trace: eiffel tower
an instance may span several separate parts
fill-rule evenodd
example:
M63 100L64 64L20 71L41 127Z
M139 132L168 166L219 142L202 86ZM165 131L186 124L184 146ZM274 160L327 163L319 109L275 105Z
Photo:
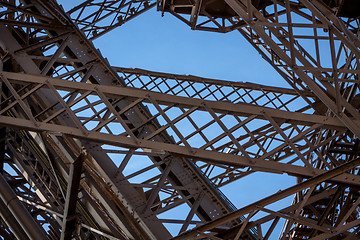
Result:
M135 239L247 239L256 240L279 239L284 240L359 239L360 167L360 100L359 81L360 41L359 37L360 3L355 0L94 0L73 1L74 7L66 12L61 6L61 0L0 0L0 239L103 239L116 240ZM225 33L234 31L243 36L291 88L272 87L258 84L225 81L199 77L111 66L91 42L149 10L173 15L193 30ZM224 186L241 182L254 173L285 174L295 180L292 186L237 209L219 189ZM273 206L287 198L293 199L280 209ZM178 225L176 234L169 228Z

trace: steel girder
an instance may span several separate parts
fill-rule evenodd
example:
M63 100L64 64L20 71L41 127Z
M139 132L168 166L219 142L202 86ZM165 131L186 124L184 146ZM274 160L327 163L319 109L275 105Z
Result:
M152 8L156 5L156 1L151 0L143 1L135 1L129 0L131 1L95 0L87 0L71 9L66 13L70 14L73 20L89 39L93 40L120 26L139 15L148 10Z
M327 106L331 113L336 115L357 137L360 137L360 127L353 121L358 118L359 114L354 105L350 103L351 99L358 94L357 87L357 78L359 71L357 66L360 55L359 46L359 38L348 28L353 28L358 29L358 25L356 20L350 20L346 23L340 19L320 1L314 1L310 2L305 0L294 2L286 1L283 7L286 9L286 18L282 19L280 18L266 19L260 11L255 8L252 4L246 5L250 11L243 8L246 1L239 2L231 1L227 2L240 17L250 24L251 30L257 36L250 36L251 42L258 41L257 46L263 46L264 50L270 48L274 59L275 55L277 64L282 66L284 72L290 76L289 83L297 88L304 89L309 89ZM330 53L329 62L325 62L320 55L322 50L327 48ZM300 10L294 11L295 4L299 5ZM275 2L274 7L274 15L278 11ZM259 24L253 23L253 18L258 19ZM307 45L305 39L311 41L311 44ZM301 19L291 20L297 16ZM326 29L324 34L320 33ZM291 12L295 16L291 17ZM306 33L300 33L301 30Z
M329 118L318 115L288 112L255 106L239 105L235 108L233 104L225 102L219 102L174 96L140 90L65 81L53 78L2 72L1 76L2 82L18 84L20 88L27 88L27 94L20 96L0 112L14 111L18 106L26 106L25 100L43 89L50 89L53 96L58 94L59 104L63 107L58 110L54 110L49 106L43 106L44 110L40 112L49 116L41 121L42 116L26 115L21 120L21 116L15 118L3 116L0 117L2 124L9 127L23 128L29 130L38 132L44 131L56 134L64 134L80 139L131 148L162 154L168 152L206 161L211 161L222 164L255 168L260 171L268 171L278 173L285 172L291 175L307 177L322 171L313 167L311 162L305 162L303 167L297 167L294 163L302 159L306 159L306 154L297 153L296 149L302 147L296 144L310 137L320 128L336 129L340 131L345 128L342 123L335 118ZM202 113L215 113L207 121L222 126L227 129L224 133L202 145L197 146L192 142L186 139L183 129L177 128L176 124L182 120L191 119ZM121 116L134 110L139 103L151 108L160 110L157 114L153 113L153 117L161 117L170 121L163 123L161 127L144 138L139 138L133 135L135 129L126 129L122 123L126 121ZM263 120L268 118L277 120L272 127L266 120L262 132L254 133L254 137L259 135L258 141L267 141L287 131L292 133L283 137L289 142L279 143L275 146L258 147L268 151L257 154L251 150L255 143L238 146L237 130L252 124L251 121ZM297 147L287 156L296 155L290 162L273 161L270 156L275 152L279 154L289 148L290 143ZM155 137L165 130L174 131L173 137L181 142L167 143L162 143ZM63 114L69 116L74 123L73 127L67 127L56 123ZM125 98L129 104L118 112L110 102L118 102ZM230 128L226 126L230 123L225 119L230 116L236 118L246 118ZM106 104L92 115L86 116L90 107L94 108L101 103ZM72 93L79 94L74 101L67 103L66 101ZM358 184L360 179L354 178L345 182L349 184ZM110 111L109 118L105 119L98 118L106 111ZM216 148L218 142L224 139L229 139L229 142ZM85 99L89 100L86 105L76 105ZM283 123L284 129L274 127L279 123ZM60 90L64 94L63 98L59 94ZM203 125L209 125L205 121L203 117ZM302 127L302 132L296 132ZM350 177L345 175L343 180ZM225 152L232 151L231 155ZM185 109L183 113L179 109ZM193 130L198 134L198 130ZM177 110L177 114L173 113Z
M358 17L360 13L356 3L351 1L287 1L267 1L225 0L234 12L229 16L218 16L218 20L233 24L228 27L216 23L214 18L208 17L205 10L212 1L204 1L204 7L201 1L193 1L187 8L200 10L196 11L185 11L179 2L173 1L164 2L162 6L168 6L167 10L184 21L184 15L191 19L208 18L207 23L213 23L218 29L204 28L200 25L192 24L193 29L225 32L237 29L294 89L300 94L302 90L309 90L327 107L327 112L322 113L331 116L335 116L342 121L353 134L353 146L357 145L360 127L357 123L358 113L358 105L359 43L358 33L359 27ZM293 219L288 219L282 233L281 238L300 239L308 238L315 239L321 239L333 237L351 239L356 237L358 229L356 220L346 227L336 225L345 223L345 219L340 220L331 209L347 195L347 202L343 202L344 206L354 201L352 196L339 190L326 207L326 211L318 216L318 224L323 224L328 220L344 233L341 237L341 231L334 234L319 234L318 230L304 227ZM298 209L296 216L303 215L309 217L308 212ZM329 152L345 153L347 151L331 149L329 145ZM314 188L302 193L310 196ZM308 97L302 94L303 98L311 105ZM302 200L298 198L294 199L294 204ZM342 216L348 210L342 210ZM277 224L274 220L272 227ZM252 214L248 220L253 219Z
M196 214L202 222L210 220L200 218L205 215L200 209L209 192L202 191L198 194L186 186L177 184L172 175L176 159L191 159L199 164L211 180L211 168L223 168L228 181L216 180L225 177L221 174L212 179L217 187L257 171L269 171L275 173L286 173L303 178L314 177L322 181L309 180L304 191L299 191L301 184L295 187L297 193L293 205L277 212L258 206L239 224L238 216L219 228L216 221L203 226L217 226L204 230L195 230L199 238L245 238L251 236L268 239L280 218L288 219L282 235L286 238L316 237L323 238L344 236L349 239L356 237L358 223L356 219L358 201L356 169L346 174L342 163L357 158L357 138L347 130L352 123L358 124L357 119L339 121L325 110L330 104L312 88L300 88L292 82L296 92L285 90L223 82L215 82L211 80L126 69L118 69L120 77L116 75L106 62L99 58L101 63L89 60L88 55L98 55L91 45L86 42L56 6L51 11L48 4L37 3L37 9L46 9L56 20L40 14L30 4L22 8L7 5L8 9L17 10L5 12L1 21L12 33L14 43L9 35L3 37L5 66L12 60L12 69L4 69L16 72L16 66L20 66L27 73L49 75L80 83L63 85L53 78L43 79L39 76L26 77L4 72L2 94L5 99L2 103L3 114L15 114L1 119L3 125L40 132L53 140L52 147L43 148L66 156L61 160L66 163L78 153L81 145L85 145L91 155L87 181L95 178L97 191L107 189L117 207L130 211L119 195L120 186L113 182L135 155L146 155L153 159L153 164L121 178L123 182L152 169L160 169L162 174L153 174L151 178L141 183L130 183L136 189L153 189L145 194L145 208L150 208L153 216L185 202L193 207L185 220L170 219L166 221L181 223L183 232L191 224L202 224L192 218ZM105 89L101 86L86 88L81 85L93 85L99 82L103 85L129 85L147 90L146 94L130 90L125 93L117 90ZM112 171L110 161L105 164L95 160L106 158L110 153L126 153L117 172ZM110 228L116 221L112 220L107 226L79 224L81 229L89 229L100 236L113 237L102 230L115 234ZM146 116L138 126L134 125L134 120L124 114L141 109L141 116ZM130 228L124 237L144 236L134 230L134 226L118 226L117 230ZM142 228L157 232L160 228L150 220L145 220ZM197 167L189 164L201 180L200 186L209 184L207 178L198 173ZM265 16L271 22L276 15L282 15L287 12L283 9ZM237 18L233 29L246 26L246 20ZM148 124L156 125L148 134L138 134ZM206 123L200 124L195 121L202 113L206 113ZM106 143L121 147L99 150L99 146ZM250 222L259 211L265 212L269 215ZM300 108L291 103L302 103L299 96L303 97L307 105ZM219 134L214 137L207 132L214 127ZM149 218L144 212L138 211L141 220ZM210 188L212 196L219 197L220 192ZM342 173L333 179L330 175L334 170ZM170 197L159 199L160 192L166 192ZM356 75L356 70L348 70L350 79ZM356 98L347 97L351 104L356 104ZM344 93L354 96L355 91L345 90ZM352 107L340 100L340 107ZM265 223L272 221L271 226L264 231ZM82 50L77 41L88 46ZM98 194L98 203L106 203ZM189 126L192 131L188 132L182 125ZM96 221L100 222L101 214L97 214ZM236 13L242 12L233 4ZM193 192L189 195L184 194L184 190ZM80 142L72 140L74 137L84 141ZM290 5L291 11L299 10ZM111 81L103 80L110 75ZM95 17L92 26L100 17ZM120 216L112 213L111 218ZM192 22L198 17L192 15ZM340 209L337 215L333 209ZM82 212L81 220L86 221ZM16 41L22 46L14 46ZM174 138L166 136L169 132ZM14 17L21 21L14 22ZM39 146L45 142L38 141Z
M247 224L252 217L259 212L263 211L272 215L289 219L302 225L310 227L318 231L325 232L315 238L319 239L323 239L324 236L329 237L335 236L342 232L344 228L347 229L351 228L359 224L359 220L357 219L350 223L344 226L338 226L334 228L329 226L319 226L316 222L309 219L298 218L298 214L286 216L267 209L265 207L279 200L296 193L309 187L310 189L326 180L334 177L358 166L360 162L360 158L357 158L342 165L310 179L284 190L258 201L243 208L237 210L226 216L217 219L211 222L191 230L173 239L186 239L193 238L199 234L207 231L238 217L248 214L246 220L242 222L240 229L238 229L234 239L239 239ZM306 204L306 202L310 196L310 193L307 198L303 204Z
M3 13L3 22L8 29L3 27L1 40L3 44L4 61L5 69L16 71L21 69L27 73L34 73L59 77L69 80L78 77L84 82L106 84L121 83L121 79L113 72L108 64L80 32L74 26L54 3L47 3L37 2L35 10L32 4L28 5L26 3ZM117 207L128 213L127 220L130 224L127 236L134 239L147 238L169 238L169 234L162 224L168 220L158 220L155 212L150 209L160 201L159 194L164 192L169 199L165 201L167 205L175 200L179 200L173 205L185 204L191 207L201 193L202 200L192 212L203 221L208 220L232 210L225 198L206 180L192 163L183 158L175 156L165 156L161 154L149 154L155 167L164 173L162 179L152 181L154 188L148 185L130 184L122 173L122 168L126 166L126 160L119 170L103 149L99 145L84 143L92 157L98 160L96 164L97 171L102 171L101 176L112 187L109 191L116 195ZM47 90L43 92L37 92L37 97L31 100L31 108L22 108L27 112L36 112L44 117L41 109L48 104L52 105L58 103L58 99ZM141 106L137 106L136 112L128 115L124 126L133 127L150 117L147 111ZM148 127L157 129L157 122L150 119L141 129L144 133ZM172 142L165 132L156 137L165 141ZM126 102L122 101L112 108L121 108ZM73 124L71 120L67 120L61 119L62 124ZM168 186L176 183L175 190L169 191ZM15 116L22 116L22 112L14 112ZM40 17L39 12L46 13L46 17ZM189 223L181 221L174 221L184 225ZM130 148L127 160L132 156ZM16 86L9 86L11 90L15 90ZM2 101L5 106L10 101ZM151 188L146 193L143 188ZM143 133L137 130L136 135ZM41 23L37 21L36 16L40 19ZM46 30L58 30L61 32L51 31ZM71 98L76 98L76 93ZM12 18L20 20L16 22ZM173 206L166 208L171 210ZM73 154L77 154L75 149Z
M52 110L48 107L44 107L49 113L51 120L43 120L46 122L56 121L57 116L58 116L69 109L73 108L74 113L80 119L87 119L89 118L84 118L78 113L83 111L96 104L89 103L79 106L79 108L74 108L72 106L85 98L83 96L88 97L91 102L100 97L92 99L90 96L102 96L104 102L106 98L111 98L115 103L118 99L131 98L135 99L129 100L131 107L135 107L134 103L139 104L143 102L151 102L148 96L145 96L150 92L144 92L134 89L125 89L117 87L113 87L99 86L91 84L71 82L57 79L52 79L48 77L35 76L31 76L20 74L9 73L3 72L3 81L17 85L27 93L27 94L19 96L20 101L12 101L12 104L6 109L3 111L15 111L17 107L25 104L27 96L30 99L32 94L36 95L36 91L40 91L41 88L52 89L54 90L53 94L56 95L60 91L65 91L63 97L65 100L69 98L69 94L65 93L77 93L78 97L71 103L68 106L56 111L51 115ZM88 138L92 141L108 142L115 145L136 148L141 148L147 152L146 149L153 149L152 154L158 153L160 155L159 148L170 152L174 151L173 147L156 144L152 145L141 139L134 141L122 140L119 135L113 135L117 139L109 141L108 138L102 138L101 134L94 137L90 131L81 136L81 132L76 128L68 130L63 126L57 130L58 128L57 123L45 129L41 128L46 126L39 121L36 128L32 123L31 120L26 120L28 124L21 123L18 127L31 130L48 132L51 135L57 135L62 134L79 138ZM292 119L299 124L310 124L315 121L315 125L321 123L330 128L338 129L345 128L335 117L331 122L331 120L314 115L308 114L302 114L303 118L299 116L295 118L291 117L291 112L286 112L287 120ZM164 94L152 92L152 100L166 106L172 106L176 104L182 106L186 109L190 109L195 106L198 107L200 104L191 99L191 103L186 103L184 97L172 96L166 96L165 100L160 97ZM190 157L203 158L208 161L213 159L208 159L206 154L195 148L196 153L193 154L184 147L180 150L175 150L177 154L185 155ZM270 162L273 166L272 171L268 166L262 169L264 171L280 172L280 171L295 175L293 171L297 168L296 167L286 168L284 164L276 169L274 168L275 162ZM231 115L235 114L231 108L222 108L213 106L214 102L198 99L203 102L204 102L214 109L214 110L207 109L206 111L224 112L225 111ZM278 119L285 115L281 110L274 111L271 109L267 109L270 110L270 114ZM224 160L226 156L227 161L226 165L233 165L242 164L240 158L233 162L229 161L229 156L224 154ZM14 127L16 123L16 119L10 118L9 122L3 119L2 123ZM112 122L122 122L115 118L103 120L105 122L104 127ZM240 115L245 114L245 115L249 114L244 107L238 114ZM139 141L145 146L139 145L132 145L135 141ZM213 160L218 161L223 159L216 155ZM354 185L354 182L349 181L344 183L347 185ZM245 166L253 167L253 164L245 162ZM262 119L264 118L263 114L259 114L258 118ZM306 175L296 175L307 178L310 176ZM204 107L198 109L198 111L205 111ZM128 176L130 178L136 176L136 173ZM252 106L251 108L257 109L260 106ZM256 170L261 171L261 166L256 168ZM224 105L232 105L224 101ZM123 109L130 111L130 107ZM112 115L116 116L116 110ZM94 117L100 114L94 113ZM113 148L111 152L117 152ZM106 106L103 111L108 110ZM307 119L300 122L299 121L305 118ZM276 111L281 112L276 115ZM297 113L292 113L295 115L300 115ZM98 122L102 120L95 120L94 121ZM284 147L289 146L286 143ZM265 163L263 161L259 166ZM345 180L349 178L345 176ZM266 109L263 106L262 109ZM110 129L114 129L111 126ZM257 110L261 113L262 111ZM83 124L86 125L85 121Z

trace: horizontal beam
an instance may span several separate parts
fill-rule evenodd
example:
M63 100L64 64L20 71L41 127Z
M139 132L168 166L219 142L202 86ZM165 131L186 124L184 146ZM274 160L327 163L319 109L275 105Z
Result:
M270 91L276 93L280 93L292 95L299 95L296 91L292 89L262 85L248 82L232 81L221 80L217 79L206 78L192 75L183 75L177 74L167 73L152 71L136 68L129 68L113 66L114 70L119 73L131 74L142 75L153 77L172 79L209 84L225 86L233 86L239 88L244 88L253 90ZM303 94L310 97L312 96L315 97L310 91L302 91Z
M249 116L254 114L259 116L259 118L264 119L263 113L265 112L273 118L285 120L287 122L306 125L320 124L326 127L345 129L343 123L336 118L325 116L292 112L288 112L280 110L240 103L236 104L225 102L205 101L207 100L189 98L165 94L155 92L151 92L130 88L122 88L118 87L92 84L67 81L59 79L40 76L6 72L1 72L0 75L8 78L10 82L17 83L28 83L43 84L45 88L48 83L51 83L57 90L72 91L70 92L76 91L80 93L91 91L93 92L100 91L106 96L111 97L126 97L136 99L142 99L146 102L151 102L150 97L160 104L169 105L176 105L185 108L197 107L197 109L206 111L205 102L208 107L212 108L215 113L226 113L232 115Z
M130 138L118 135L112 135L104 133L88 131L84 132L78 128L59 125L55 124L38 122L34 124L32 121L28 120L3 116L0 116L0 125L15 128L38 132L46 132L50 134L62 134L92 142L96 142L104 144L108 144L121 147L149 149L156 151L161 150L177 155L181 155L195 159L200 159L215 163L224 164L232 166L245 167L250 167L260 171L267 172L280 173L278 174L286 173L293 176L308 178L325 172L324 170L318 169L310 169L305 167L287 164L273 161L254 159L250 162L245 158L241 156L199 149L195 149L192 151L183 146L159 142L144 140L140 140L136 143L132 140ZM334 178L333 180L340 183L360 186L360 176L356 176L351 174L342 174L342 175Z
M24 129L37 132L44 132L68 135L75 138L123 147L134 148L150 149L154 151L163 150L170 153L219 164L241 167L249 167L255 170L260 171L276 173L286 173L293 176L308 178L315 176L324 172L324 170L294 165L273 161L256 158L251 159L247 156L236 155L186 146L143 139L134 136L129 137L88 130L85 127L77 125L81 124L72 111L69 106L65 106L65 110L78 124L73 127L47 122L42 122L31 116L29 120L4 116L0 116L0 125L16 128ZM163 104L175 105L179 104L190 108L195 107L206 111L210 108L215 112L221 112L230 113L238 115L244 114L259 114L259 118L264 117L265 110L267 115L275 119L281 118L285 121L292 119L306 123L315 123L321 125L330 126L336 128L343 128L342 124L338 119L334 118L298 113L293 113L245 104L233 104L225 102L220 102L206 101L198 99L191 99L158 93L150 93L146 91L108 86L102 86L94 84L82 83L66 81L54 78L3 72L0 74L4 80L13 83L26 84L33 83L38 84L45 88L50 88L56 96L58 90L64 90L72 92L82 92L98 94L101 98L108 97L121 98L148 99L149 102L154 101ZM355 185L360 185L360 176L356 176L348 174L344 174L333 180L346 184ZM17 95L17 100L21 106L26 105ZM28 118L31 113L27 111Z

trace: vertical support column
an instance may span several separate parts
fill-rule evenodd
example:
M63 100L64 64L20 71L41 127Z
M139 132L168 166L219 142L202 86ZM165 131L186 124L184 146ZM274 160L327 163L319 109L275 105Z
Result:
M5 138L6 133L6 129L5 127L1 127L0 130L0 174L3 174L4 165L5 157L5 151L6 149L5 144L6 136ZM3 97L4 96L0 95L0 110L5 107L4 104ZM5 84L1 84L1 87L4 94L7 95L8 91L6 90L8 90ZM0 61L0 71L3 71L3 63L4 62Z
M2 200L25 232L30 239L38 240L39 239L46 239L45 233L34 220L26 208L22 204L18 199L16 195L9 185L1 173L0 176L0 196Z
M4 168L5 159L6 145L6 127L1 127L0 130L0 174L3 174ZM0 101L1 103L1 98ZM0 108L1 110L1 106Z
M22 240L29 240L28 236L27 235L22 228L13 215L7 207L1 198L0 199L0 216L2 219L11 230L17 239Z
M77 216L76 215L76 207L77 201L78 191L80 184L82 165L86 157L86 153L83 148L81 152L74 162L70 166L68 183L64 211L64 216L62 226L62 231L60 239L62 240L66 240L66 239L70 240L73 233L76 227Z

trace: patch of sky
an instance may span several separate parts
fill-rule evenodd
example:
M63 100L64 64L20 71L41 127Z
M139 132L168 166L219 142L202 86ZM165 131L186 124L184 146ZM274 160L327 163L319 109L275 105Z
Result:
M304 163L301 159L293 160L298 157L297 156L293 156L293 159L291 161L292 163L290 164L296 166L300 166L304 167L305 165Z
M87 122L84 126L86 129L90 131L96 127L97 127L98 123L99 122L94 121L91 121ZM105 133L110 133L104 128L102 128L100 132Z
M165 112L167 116L170 120L173 120L182 114L183 114L183 112L180 108L174 107L173 107L169 109ZM184 111L186 111L189 109L184 109Z
M196 111L190 114L190 116L191 118L197 126L198 127L200 128L207 124L212 118L212 117L208 112L202 111Z
M123 148L116 146L104 144L103 146L102 144L102 148L106 150L116 150L121 151L125 151L129 150L127 148Z
M217 122L215 122L205 128L202 132L207 138L208 140L212 140L218 136L218 135L220 135L218 134L223 132L223 130L219 125Z
M283 190L295 184L296 183L296 179L285 174L274 174L257 172L249 175L241 179L224 186L220 188L222 192L226 195L235 206L239 209L259 200L275 193L279 191L279 190ZM278 210L286 207L290 205L294 197L292 196L286 198L268 206L266 206L273 210ZM279 223L270 239L277 239L283 225L282 223ZM265 231L266 227L270 227L271 222L265 225ZM272 187L268 187L270 183ZM258 216L264 216L264 214L260 215ZM264 227L262 230L264 231Z
M211 168L211 171L208 177L211 179L212 178L216 176L218 176L224 173L225 171L226 170L222 167L220 167L213 165L215 167Z
M111 122L107 124L107 127L111 130L112 134L118 135L125 132L125 130L122 125L121 123L114 121L115 122Z
M57 90L57 91L61 97L65 97L66 95L70 93L71 92L61 90Z
M199 148L205 145L206 143L205 139L200 134L196 134L194 135L188 139L187 140L190 145L195 148Z
M241 127L232 132L232 134L235 138L239 138L239 137L247 135L247 131L243 128L245 127ZM241 143L243 143L243 144L247 142L247 141Z
M196 130L193 126L189 120L190 119L184 118L175 124L175 126L181 133L185 138L187 136Z
M8 164L9 163L4 163L4 169L8 174L12 176L16 176L17 174L18 173L14 170L14 166L18 171L20 171L17 166Z
M226 115L222 117L221 116L221 120L223 124L224 124L226 128L230 129L234 127L239 124L239 121L241 121L239 117L237 115L236 117L232 115Z
M190 30L187 26L167 13L163 18L159 12L151 10L128 22L121 27L95 41L95 45L100 48L103 55L107 57L112 65L136 68L142 68L150 70L183 74L189 74L212 78L239 81L250 81L260 83L266 82L278 86L288 86L270 66L265 65L261 67L262 71L258 70L258 63L263 58L236 32L225 34L213 33ZM269 76L273 76L271 82L268 81ZM115 46L118 51L113 51Z
M146 156L137 155L133 155L130 159L123 172L125 176L136 173L141 170L152 165L153 164L151 160ZM155 167L156 168L152 168L145 172L137 175L128 180L131 182L134 183L141 183L151 178L160 174L161 172Z
M176 143L180 142L180 138L179 138L178 134L176 134L174 130L171 128L167 128L167 130L166 130L168 134L172 137L175 142ZM182 144L181 142L181 146L184 146L183 142Z
M95 46L101 49L102 54L108 58L111 65L116 66L135 68L141 68L155 71L196 75L204 77L236 81L250 82L278 87L290 87L270 65L266 64L254 48L236 31L226 34L196 31L192 31L189 27L167 12L163 18L160 13L152 9L102 37L94 41ZM294 179L284 175L280 175L264 173L254 173L243 179L224 186L220 188L237 207L241 207L295 183ZM138 156L133 156L123 172L127 175L152 164L151 160L146 157ZM213 119L209 113L198 111L190 114L199 129ZM216 123L202 131L211 140L224 131ZM251 132L265 125L267 121L257 120L246 124ZM186 217L185 210L175 208L173 212L166 212L171 218ZM188 140L195 147L202 145L205 141L197 134ZM175 230L169 227L171 233L176 235L181 228L181 224L165 224L175 226ZM73 2L68 0L60 1L68 10L73 6ZM159 113L151 104L145 104L153 115ZM170 127L167 132L174 137L176 142L180 140ZM136 181L140 182L158 173L147 172L148 175ZM232 134L237 137L247 133L242 129ZM237 93L233 93L228 99L233 100L238 98ZM159 116L158 121L163 125L167 123ZM230 93L233 89L223 89L224 94ZM234 120L228 122L224 120L227 126L234 124ZM279 143L272 142L270 148L276 147ZM183 90L179 85L174 91L178 92ZM267 100L265 98L257 101L265 104ZM133 85L140 87L140 83L136 80ZM285 23L286 17L280 16L281 20ZM194 93L191 88L187 88L188 93ZM185 92L181 92L182 96L187 96ZM246 101L252 101L247 95ZM252 96L256 97L256 93L252 92ZM279 4L278 9L284 9ZM303 103L293 103L299 106ZM328 58L325 54L321 57ZM160 87L166 89L165 85ZM324 62L329 59L322 59ZM242 144L246 144L247 139ZM176 85L175 80L172 84Z
M225 136L215 142L212 143L212 146L216 149L222 147L224 145L233 144L233 142L226 134Z
M119 167L121 163L126 155L127 154L111 153L107 153L107 154L111 159L117 167Z
M161 219L170 219L185 220L187 216L190 211L190 207L186 204L182 204L178 206L165 212L158 215L158 218ZM165 226L173 236L176 236L179 232L182 226L182 224L176 223L164 223Z

